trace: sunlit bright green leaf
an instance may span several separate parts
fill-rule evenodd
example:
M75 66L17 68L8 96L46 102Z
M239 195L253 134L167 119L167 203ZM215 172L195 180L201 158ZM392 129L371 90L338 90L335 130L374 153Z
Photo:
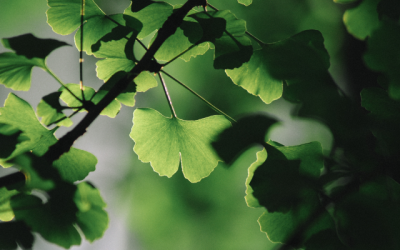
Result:
M0 83L11 89L16 90L21 90L26 91L30 89L31 81L31 71L34 66L45 67L43 59L35 58L29 59L24 56L20 56L14 53L8 52L0 54Z
M265 148L261 151L257 152L257 160L253 163L250 166L248 170L248 176L246 180L246 194L245 198L246 202L249 207L259 207L261 206L256 198L252 195L253 191L252 187L250 186L250 182L254 175L254 171L267 160L267 152Z
M54 131L44 128L37 118L33 109L28 103L10 92L3 108L0 108L0 123L5 123L14 126L23 132L23 136L28 137L29 139L18 144L12 154L6 158L0 159L1 164L7 167L11 165L5 161L23 153L30 151L39 156L43 155L48 149L52 145L57 142ZM89 174L89 172L94 170L95 168L96 161L94 156L88 152L72 148L71 150L63 155L60 159L54 162L54 166L60 169L63 178L69 181L74 181L81 180ZM74 166L70 166L66 169L61 169L70 164L74 164Z
M125 15L131 16L139 20L143 24L143 28L137 38L142 39L147 36L154 31L162 27L163 24L172 13L173 9L173 6L165 2L156 2L151 4L137 12L132 12L131 6L127 7L124 12Z
M400 50L399 46L400 40L400 27L397 25L395 25L388 22L383 24L377 29L373 31L370 37L367 42L368 46L368 49L364 56L364 59L367 66L373 70L383 73L387 77L389 81L389 95L395 99L400 100Z
M77 224L80 228L84 234L87 240L91 242L102 237L106 229L107 229L109 220L106 211L104 211L106 204L103 200L100 194L99 190L84 182L77 185L77 191L74 197L74 200L79 210L77 214Z
M38 105L37 109L37 113L39 117L43 117L41 121L44 125L48 126L54 123L55 123L59 126L63 126L68 127L72 125L72 120L66 117L64 113L63 112L64 108L60 105L59 100L59 98L61 94L61 92L55 92L48 95L44 96Z
M366 37L371 35L372 31L379 27L379 20L377 10L377 6L380 0L364 0L356 7L345 11L343 19L348 32L360 40L364 40Z
M0 188L0 221L9 221L13 219L14 218L14 214L10 205L10 201L11 197L19 193L15 190L6 190L8 189L6 187Z
M181 163L183 172L186 178L192 182L197 182L211 173L218 163L219 158L212 148L211 143L219 132L231 125L223 116L214 116L195 121L186 121L176 118L168 118L163 116L155 110L149 109L136 109L134 113L133 124L132 130L130 134L135 143L134 150L138 155L140 160L144 162L150 162L154 170L162 176L166 176L170 177L179 169L179 163Z

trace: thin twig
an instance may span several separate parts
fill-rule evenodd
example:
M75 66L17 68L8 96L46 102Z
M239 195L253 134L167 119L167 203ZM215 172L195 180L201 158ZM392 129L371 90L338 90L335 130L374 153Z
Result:
M209 102L204 98L189 87L177 79L173 77L173 76L162 70L161 71L173 80L188 90L193 94L204 102L212 109L216 112L224 116L229 120L236 123L236 120L235 120L231 117L225 113Z
M80 33L81 37L80 46L80 56L79 60L80 68L80 86L82 97L83 102L85 102L84 90L83 83L83 38L84 40L83 31L83 26L85 10L84 8L85 6L85 0L82 0L81 13L81 26Z
M174 61L178 58L184 54L189 51L197 45L198 44L194 44L189 47L189 48L182 52L178 55L174 57L174 58L167 62L168 63L163 64L163 67L167 66L169 64Z
M46 66L48 65L45 65L45 70L61 85L77 100L81 102L83 104L84 102L74 94L71 90L67 88L65 84Z
M177 116L174 109L171 98L170 97L166 84L161 74L161 72L159 72L157 73L163 86L164 92L168 101L169 106L171 110L171 112L176 119L177 117Z

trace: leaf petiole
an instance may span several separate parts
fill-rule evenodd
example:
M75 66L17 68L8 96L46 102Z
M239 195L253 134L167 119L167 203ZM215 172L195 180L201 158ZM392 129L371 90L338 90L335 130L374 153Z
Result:
M161 74L161 72L159 72L157 73L163 86L164 92L168 101L168 102L171 112L176 119L177 117L177 116L174 109L169 93L165 82Z
M193 90L189 87L177 79L173 77L173 76L162 70L161 71L173 80L188 90L193 94L204 102L212 109L218 113L224 116L230 121L236 123L236 120L235 120L231 117L219 109L208 101Z

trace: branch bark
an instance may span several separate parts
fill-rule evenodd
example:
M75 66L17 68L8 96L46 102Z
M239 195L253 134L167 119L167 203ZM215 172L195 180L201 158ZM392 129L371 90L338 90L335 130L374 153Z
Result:
M143 71L148 70L155 54L164 42L172 35L173 35L182 22L183 19L191 9L197 6L205 6L208 2L205 0L188 0L185 4L168 18L159 31L157 37L151 46L136 66L119 81L110 90L99 103L89 110L88 113L80 122L76 127L62 137L56 144L52 145L49 149L43 156L45 158L50 162L57 160L61 155L69 151L75 141L86 132L87 129L96 118L100 115L101 111L109 105L118 95L124 91L127 87L135 78L138 75Z

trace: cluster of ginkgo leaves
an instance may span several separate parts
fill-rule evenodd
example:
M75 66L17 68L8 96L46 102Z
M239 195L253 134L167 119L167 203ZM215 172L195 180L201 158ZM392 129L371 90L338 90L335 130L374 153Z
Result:
M31 248L34 240L32 232L37 232L47 240L66 248L80 244L82 234L89 242L100 238L108 226L108 216L104 209L105 204L96 188L88 182L80 182L96 167L97 159L91 153L71 147L54 161L46 158L50 148L63 143L78 129L85 130L90 123L80 123L59 141L53 134L59 126L71 127L71 117L78 112L88 112L89 116L128 78L128 84L109 100L99 114L115 118L123 105L134 107L136 94L157 86L157 74L167 97L172 116L166 117L152 109L135 109L131 137L135 143L134 150L141 161L150 163L154 170L161 175L170 177L176 173L181 165L184 176L191 182L197 182L211 174L219 161L232 162L240 153L253 144L260 144L264 148L257 153L257 160L249 168L246 199L248 206L267 208L259 219L261 227L271 241L285 243L293 247L310 250L337 249L379 249L383 244L385 249L396 249L400 246L399 235L400 149L398 128L400 124L400 48L400 4L394 0L364 0L345 11L344 22L349 33L361 40L367 39L368 48L363 59L370 69L381 73L377 87L362 90L362 108L345 96L329 75L330 60L321 32L308 29L276 43L264 43L247 31L246 22L238 19L228 10L219 11L205 0L189 0L183 5L172 5L166 2L132 0L132 4L121 14L107 16L92 0L48 0L47 22L57 34L66 35L75 32L75 45L80 50L101 59L96 64L97 77L105 82L98 90L82 84L66 83L53 74L45 60L53 50L69 44L52 39L40 39L31 34L2 39L2 44L13 52L0 53L0 83L13 90L26 91L30 89L32 67L40 67L54 77L60 85L60 89L43 97L36 110L14 93L10 93L0 113L0 164L4 167L16 167L24 176L23 181L0 184L0 249ZM324 155L319 142L287 147L273 141L265 141L265 135L276 120L262 115L244 117L237 122L161 68L179 58L188 61L193 57L200 56L210 49L214 50L214 69L223 69L233 82L268 104L282 97L299 106L296 115L316 119L326 124L334 136L335 144L328 156ZM163 77L165 75L180 84L220 114L194 121L185 121L177 117ZM134 47L140 47L151 55L149 60L135 56ZM153 38L146 46L142 40L152 34ZM240 4L249 5L252 0L239 0ZM354 3L354 0L337 0L338 3ZM205 11L200 11L194 6L202 6Z

